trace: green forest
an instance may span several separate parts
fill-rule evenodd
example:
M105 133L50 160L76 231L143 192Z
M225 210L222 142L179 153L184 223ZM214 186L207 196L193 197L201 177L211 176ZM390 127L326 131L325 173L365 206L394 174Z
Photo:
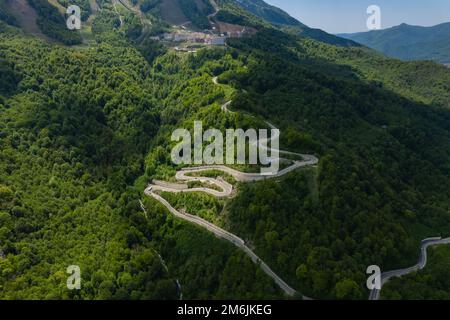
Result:
M38 26L43 33L51 38L61 42L67 45L73 45L81 43L81 38L80 34L76 32L72 32L65 28L66 22L63 16L61 16L57 9L46 0L27 0L30 6L31 6L35 9L38 16L36 21Z
M44 0L28 0L39 9L38 26L53 42L26 35L16 26L17 22L0 6L0 299L180 299L286 299L279 287L239 249L200 228L173 217L161 204L143 193L151 179L173 181L177 166L170 161L171 133L176 128L192 128L195 120L203 121L203 128L263 128L265 119L281 128L281 148L315 155L321 160L316 167L298 170L282 178L247 184L233 182L238 191L232 199L220 200L203 194L163 195L175 208L184 208L240 236L278 274L300 293L316 299L367 299L366 266L376 264L386 271L416 264L420 241L428 236L450 236L450 70L431 62L403 62L387 58L370 50L315 33L306 35L273 25L225 0L217 17L254 27L258 31L250 37L228 40L226 47L203 48L192 54L176 52L147 37L168 27L156 22L147 31L132 14L124 14L124 26L108 1L98 2L102 5L92 24L93 42L86 43L79 32L67 33L57 26L66 20ZM448 248L439 248L430 252L430 266L420 272L386 286L383 299L448 298ZM83 285L79 292L66 289L67 266L80 265ZM230 99L232 113L222 113L220 105ZM211 81L217 75L220 86ZM208 6L202 17L212 11Z
M389 299L428 300L450 300L450 286L448 274L448 271L450 267L450 248L445 246L433 248L428 250L428 258L429 260L426 268L414 274L408 275L402 278L394 279L383 288L382 295L382 299Z
M281 292L246 256L233 246L187 224L175 221L160 209L146 220L139 204L146 181L145 159L148 152L158 146L158 132L163 132L189 105L188 97L194 92L198 100L198 109L223 95L213 85L209 77L195 70L200 61L183 58L173 53L162 56L151 66L131 41L113 29L93 28L99 43L92 48L70 49L28 38L2 23L1 68L2 95L1 100L1 169L0 181L1 211L0 297L4 299L178 299L180 294L176 279L181 283L183 298L282 298ZM66 267L75 264L82 269L82 288L79 292L66 289ZM181 104L177 93L188 87L193 91L185 93L186 102ZM198 247L186 246L191 240L200 243ZM153 211L155 204L143 199ZM208 244L210 251L205 251L201 243ZM203 281L196 284L193 274ZM105 17L103 24L114 22ZM159 251L167 262L159 259ZM211 56L207 52L202 62ZM197 239L189 239L197 233Z

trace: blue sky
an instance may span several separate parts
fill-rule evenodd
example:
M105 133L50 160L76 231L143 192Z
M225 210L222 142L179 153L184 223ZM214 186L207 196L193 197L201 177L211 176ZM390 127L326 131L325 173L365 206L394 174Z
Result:
M382 28L386 28L405 23L415 25L430 26L445 22L450 22L450 0L266 0L266 2L281 8L302 22L311 27L319 28L331 33L338 33L367 31L366 22L369 15L366 12L368 5L378 5L381 9L381 16Z

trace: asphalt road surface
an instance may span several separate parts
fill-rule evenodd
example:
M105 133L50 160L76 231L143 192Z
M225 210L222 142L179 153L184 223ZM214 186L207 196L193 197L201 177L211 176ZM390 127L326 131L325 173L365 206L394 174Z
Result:
M385 284L391 279L397 277L401 277L408 274L421 270L426 267L427 261L427 249L432 246L442 245L446 244L450 244L450 238L443 239L438 237L434 238L429 238L422 241L421 246L421 251L419 259L417 264L413 266L408 268L389 271L385 272L381 274L381 289L379 290L375 289L371 290L369 296L369 300L378 300L380 297L380 292L384 284Z
M296 294L296 291L285 282L274 272L270 268L265 262L261 259L246 245L244 240L233 234L216 226L213 224L197 216L186 213L181 213L174 208L163 198L159 195L153 192L152 186L150 186L145 190L145 194L154 198L162 204L175 216L184 220L197 225L213 233L218 237L227 240L245 252L251 259L254 263L258 264L265 273L272 278L275 282L287 295L292 296Z
M271 138L263 139L256 142L260 148L277 155L282 154L287 154L297 156L302 159L294 161L280 158L278 161L284 160L292 162L291 166L268 175L264 175L260 173L247 173L236 170L223 165L207 165L199 167L191 167L182 169L177 172L175 178L181 183L170 183L162 181L153 181L145 191L145 194L154 198L166 207L175 216L191 223L193 223L213 233L218 237L227 240L244 251L251 259L255 263L260 266L263 271L274 280L277 285L289 296L295 295L296 291L292 288L270 269L271 268L251 250L241 238L197 216L187 213L181 213L174 208L162 197L156 192L159 191L176 193L187 192L204 192L220 198L229 197L232 195L233 189L232 185L220 178L215 178L196 176L190 175L193 173L199 173L212 170L216 170L221 171L230 175L238 182L252 182L281 177L293 171L303 167L316 165L319 161L314 155L301 154L275 149L268 147L268 143L279 137L279 131L273 124L266 122L269 127L276 130L276 134L271 136ZM199 182L203 185L214 185L220 190L204 187L188 188L187 182ZM222 111L229 112L228 107L232 101L228 101L221 106ZM217 76L212 79L214 84L218 85ZM309 300L305 295L303 298Z

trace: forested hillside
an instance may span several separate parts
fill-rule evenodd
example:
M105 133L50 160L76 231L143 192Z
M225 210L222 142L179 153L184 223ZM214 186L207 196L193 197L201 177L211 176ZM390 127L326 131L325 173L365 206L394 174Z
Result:
M234 298L281 297L279 290L238 250L200 230L196 241L209 244L212 251L208 253L202 246L191 248L178 234L185 232L189 238L192 227L175 221L166 214L146 218L139 204L147 178L138 179L144 172L144 155L157 143L154 139L163 124L173 122L169 106L185 107L177 101L177 88L194 88L202 83L214 91L210 78L201 77L196 81L190 82L195 73L192 61L170 54L152 67L128 41L115 31L97 34L104 40L92 48L73 50L30 39L2 24L1 66L1 80L10 86L2 88L1 107L1 172L0 179L1 213L0 298L38 299L177 299L180 293L175 280L180 279L184 297L197 298L213 297L220 298ZM81 292L66 290L66 268L70 265L81 266L83 283ZM199 284L191 279L192 272L201 272L202 267L208 275ZM166 270L155 249L160 250L166 256L176 253L173 261L168 258ZM203 105L215 97L206 95ZM178 261L183 253L187 259ZM247 271L235 274L235 269ZM188 268L193 264L198 265L196 269ZM206 93L199 87L199 94Z
M322 30L309 27L292 17L287 13L280 9L270 5L261 0L241 0L237 1L231 0L217 0L221 5L221 9L218 14L219 19L227 22L236 23L253 26L258 25L271 25L298 36L314 39L318 41L344 47L360 46L359 44L351 40L339 37L329 34Z
M46 0L27 0L30 6L36 10L37 16L37 24L43 33L51 38L61 42L68 45L73 45L81 43L81 36L76 32L71 32L65 27L66 23L65 19L61 15L56 8L52 5Z
M0 98L0 299L179 299L229 299L286 298L272 280L240 250L200 228L173 217L161 204L143 193L151 179L173 180L177 169L170 158L172 131L177 128L191 129L195 120L203 121L204 128L264 128L266 119L281 129L281 148L320 157L319 166L295 171L280 179L247 184L238 183L234 198L221 201L201 194L167 196L172 205L204 218L242 237L267 264L298 292L317 299L367 299L366 267L377 263L384 270L407 266L416 261L421 238L450 234L450 70L433 63L407 63L387 58L365 48L312 39L262 20L233 3L221 3L223 10L215 17L255 27L255 34L226 41L228 46L199 48L195 53L179 52L149 37L171 26L155 19L150 27L144 27L142 18L121 7L117 13L109 1L102 0L101 10L92 17L92 40L80 46L69 46L24 34L10 19L0 15ZM70 264L82 267L82 290L66 290L66 269ZM220 105L230 100L232 113L223 112ZM406 296L396 287L388 297ZM434 287L435 282L422 282L420 286Z
M400 95L371 81L362 79L343 66L336 66L320 73L314 66L323 62L309 56L307 61L292 54L293 42L286 41L286 47L280 46L276 51L261 44L268 34L259 39L232 43L248 54L247 70L230 73L218 78L245 90L236 98L232 108L262 115L282 127L291 128L290 132L297 132L296 141L291 147L304 152L318 152L322 158L318 171L318 190L310 190L309 177L299 173L279 184L265 183L244 189L230 208L229 225L240 234L252 240L265 258L283 274L291 274L291 284L296 282L306 295L333 298L364 298L365 265L377 264L388 270L394 266L408 265L408 261L414 261L419 241L424 234L449 234L449 167L450 134L448 128L450 113L446 109L432 107L415 102L404 92ZM318 150L305 141L305 135L323 147ZM301 52L309 43L299 42L296 49ZM316 192L319 200L313 200ZM259 44L257 52L254 43Z

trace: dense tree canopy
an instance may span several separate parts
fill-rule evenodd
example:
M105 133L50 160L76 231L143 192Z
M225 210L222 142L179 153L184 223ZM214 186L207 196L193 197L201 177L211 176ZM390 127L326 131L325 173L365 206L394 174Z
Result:
M29 0L37 9L42 32L60 44L32 38L0 21L0 299L178 299L181 292L185 298L283 298L282 292L243 252L201 229L173 218L159 203L142 195L150 179L173 180L177 168L170 160L171 134L175 128L193 128L193 121L202 120L204 128L265 128L264 118L282 128L281 144L284 149L317 155L321 160L317 167L296 171L281 179L238 185L236 197L222 201L202 194L164 195L176 208L184 208L244 238L265 261L294 288L313 298L366 299L366 266L376 264L387 270L414 264L421 238L450 234L450 152L449 69L427 62L406 63L390 60L361 47L338 47L280 31L231 5L215 17L257 26L258 33L246 38L229 40L226 48L205 48L192 55L170 50L148 37L168 25L156 23L145 32L140 19L123 13L124 25L108 0L98 1L102 8L92 23L93 42L74 47L61 46L81 43L80 33L68 33L58 26L65 21L54 6L40 5L45 0ZM423 297L430 297L430 287L443 288L445 271L438 261L434 276L420 274L412 285L424 290ZM65 287L68 265L80 265L83 279L81 291L70 291ZM395 282L386 297L409 297ZM230 100L233 113L222 113L220 105ZM432 259L446 261L445 254L433 253ZM212 77L218 76L219 85L213 84ZM0 7L0 20L6 20Z

